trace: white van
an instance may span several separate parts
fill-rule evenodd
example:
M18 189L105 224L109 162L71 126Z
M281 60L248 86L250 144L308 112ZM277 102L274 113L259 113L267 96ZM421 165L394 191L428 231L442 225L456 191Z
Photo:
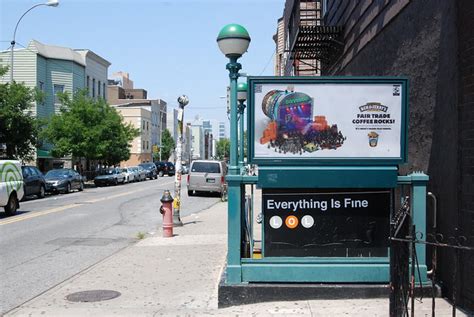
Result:
M24 194L23 179L20 161L10 160L0 160L0 207L4 207L5 211L8 215L14 215L19 207L19 201L23 198Z
M209 160L194 160L191 164L187 179L187 188L189 196L193 196L195 192L213 192L221 194L224 201L227 191L227 187L225 179L227 172L227 167L225 163L221 161Z

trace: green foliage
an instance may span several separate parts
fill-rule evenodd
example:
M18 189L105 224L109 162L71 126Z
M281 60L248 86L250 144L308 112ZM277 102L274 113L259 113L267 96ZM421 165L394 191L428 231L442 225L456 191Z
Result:
M219 160L224 160L229 158L230 154L230 140L226 138L219 140L216 145L216 158Z
M162 144L160 151L161 151L161 156L162 160L168 160L175 147L175 143L171 135L170 131L167 129L163 131L162 138L161 142Z
M130 123L124 124L119 113L102 99L95 100L89 97L86 91L78 91L71 100L67 94L64 94L60 97L63 104L59 114L52 115L50 122L43 130L41 135L54 146L52 154L60 157L70 155L77 157L83 157L89 160L99 160L109 165L113 165L129 158L130 154L131 141L139 134L139 130L134 128Z
M38 126L38 122L30 110L32 109L33 103L37 98L35 91L27 87L22 83L12 83L0 84L0 143L6 144L6 154L8 158L14 159L18 159L26 161L32 160L36 147ZM4 75L7 69L6 67L0 67L0 76Z

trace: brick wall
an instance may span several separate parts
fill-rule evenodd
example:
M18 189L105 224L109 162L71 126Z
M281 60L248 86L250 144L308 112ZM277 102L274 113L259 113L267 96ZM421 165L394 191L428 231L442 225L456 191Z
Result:
M460 219L460 233L467 237L471 246L474 246L474 31L474 1L470 0L458 0L458 52L459 74L458 104L459 114L459 131L460 139L459 146L460 168L460 174L459 191L460 191L458 216ZM461 277L461 301L467 304L468 307L474 309L474 252L463 252L461 261L463 262Z

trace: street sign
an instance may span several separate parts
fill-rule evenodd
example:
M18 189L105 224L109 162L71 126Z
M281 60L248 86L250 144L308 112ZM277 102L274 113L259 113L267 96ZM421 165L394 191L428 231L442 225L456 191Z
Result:
M254 77L250 77L248 82L249 90L249 150L251 162L260 165L314 165L346 165L352 163L371 165L383 164L388 165L406 162L406 136L407 80L402 78L320 77L316 78Z
M391 204L391 190L372 190L368 189L360 190L329 190L263 189L262 193L264 221L264 257L275 256L293 256L297 257L306 256L329 257L388 257L389 219Z

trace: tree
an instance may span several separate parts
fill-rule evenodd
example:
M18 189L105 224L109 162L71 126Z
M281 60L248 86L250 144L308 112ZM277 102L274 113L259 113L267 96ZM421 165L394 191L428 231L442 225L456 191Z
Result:
M89 97L86 90L82 90L77 92L71 100L67 94L63 94L60 99L63 104L59 113L52 116L48 124L42 132L42 136L49 142L53 143L52 155L61 157L71 155L75 157L101 161L109 165L114 165L123 160L127 160L130 156L130 143L135 137L139 135L139 130L134 128L130 123L125 124L120 115L114 108L110 106L102 99L95 100Z
M218 160L226 160L229 158L230 154L230 140L226 138L219 140L216 145L216 156Z
M163 131L161 143L162 143L162 145L160 149L161 155L162 160L168 160L174 150L175 146L175 143L171 135L170 131L167 129Z
M33 159L36 148L38 126L38 122L36 118L30 110L32 103L40 97L35 90L28 88L22 83L12 83L0 84L0 144L6 144L6 157L12 159L17 159L25 161L29 161ZM7 67L0 67L0 76L6 75Z

